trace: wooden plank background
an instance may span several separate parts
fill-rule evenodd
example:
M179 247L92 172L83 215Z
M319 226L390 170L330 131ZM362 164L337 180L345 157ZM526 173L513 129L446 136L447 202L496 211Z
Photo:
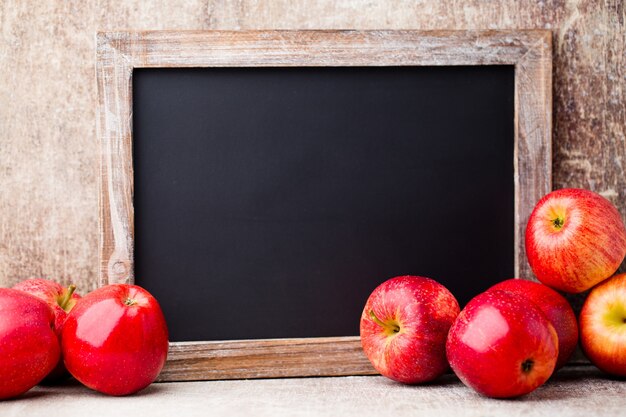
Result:
M84 292L97 286L98 271L98 146L95 133L95 32L99 30L200 29L518 29L544 28L553 30L554 42L554 187L575 186L593 189L616 203L622 214L626 214L626 178L624 171L626 151L626 64L625 6L622 0L500 1L466 0L255 0L150 0L142 1L108 0L79 2L4 0L0 2L0 286L8 286L26 277L38 276L76 282Z

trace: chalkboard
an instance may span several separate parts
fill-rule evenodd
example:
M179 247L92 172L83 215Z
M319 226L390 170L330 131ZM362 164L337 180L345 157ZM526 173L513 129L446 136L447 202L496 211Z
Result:
M162 304L173 341L311 337L357 335L361 310L370 292L383 281L396 275L413 274L431 277L446 285L463 304L496 282L513 276L513 221L514 217L513 162L514 70L512 66L406 67L142 69L135 71L133 89L135 244L135 282L152 292Z
M335 375L364 375L376 373L363 353L358 334L359 315L368 295L381 282L396 275L417 274L432 277L449 287L462 304L496 281L514 276L533 278L523 247L524 226L536 202L551 189L551 31L294 31L266 30L262 31L187 31L109 32L97 34L97 130L100 143L100 285L135 282L153 292L164 309L171 337L167 362L158 379L166 381Z

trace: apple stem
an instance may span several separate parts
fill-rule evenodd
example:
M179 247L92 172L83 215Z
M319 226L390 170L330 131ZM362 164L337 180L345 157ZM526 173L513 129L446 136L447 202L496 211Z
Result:
M135 299L134 299L129 297L124 300L124 304L127 306L132 306L138 303L137 302Z
M76 285L72 284L70 285L69 285L65 294L59 303L60 307L65 310L67 306L67 305L71 299L73 294L76 289Z
M400 331L400 327L396 324L390 324L382 322L375 314L373 310L370 310L369 315L374 322L380 326L394 333L398 333Z

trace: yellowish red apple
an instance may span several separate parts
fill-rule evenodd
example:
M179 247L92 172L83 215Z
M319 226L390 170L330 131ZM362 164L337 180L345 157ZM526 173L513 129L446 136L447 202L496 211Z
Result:
M530 266L539 281L553 288L570 293L577 293L587 290L613 275L620 265L626 255L626 231L620 214L613 204L603 197L591 191L582 189L562 189L547 194L537 204L528 221L525 238L526 250Z
M593 288L584 303L580 316L581 345L584 352L591 362L603 371L613 375L626 376L626 274L619 274Z

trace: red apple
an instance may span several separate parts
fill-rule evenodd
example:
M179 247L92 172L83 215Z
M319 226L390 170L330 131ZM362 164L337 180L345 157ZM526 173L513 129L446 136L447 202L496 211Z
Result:
M431 279L417 276L402 276L388 280L377 287L369 297L362 313L360 324L360 335L364 352L376 370L386 377L404 383L411 384L424 382L432 380L443 374L449 368L445 354L445 344L448 331L460 309L457 300L444 286Z
M614 274L626 255L626 231L619 212L608 200L593 192L581 189L562 189L547 194L537 204L528 221L525 240L528 259L533 272L541 282L556 289L570 293L578 293L586 290Z
M78 301L68 316L62 334L62 350L67 369L76 379L91 389L110 395L126 395L134 393L146 387L156 379L165 363L168 349L168 331L162 311L156 299L144 289L138 286L123 284L115 284L102 287L88 294Z
M14 289L0 288L0 399L12 398L25 392L40 382L56 365L59 359L60 352L59 341L53 330L54 318L54 313L43 301L33 296Z
M569 302L559 293L543 284L523 279L509 279L495 285L488 290L500 290L516 294L525 297L541 310L556 330L558 338L558 347L559 353L556 365L556 370L565 365L574 351L578 342L578 325L576 316Z
M17 284L13 288L30 294L37 297L47 303L52 309L55 314L55 331L60 340L62 329L68 313L76 303L80 296L74 292L76 288L73 284L66 288L53 281L39 278L28 279ZM55 382L69 376L69 372L64 368L62 356L57 365L44 380L44 382Z
M452 326L449 333L446 347L448 359L453 370L463 383L484 395L496 398L508 398L527 394L543 384L551 375L555 367L558 354L558 341L556 331L542 312L524 297L498 290L491 290L474 297L461 312Z
M621 376L626 376L626 274L618 274L596 286L592 289L584 303L580 316L581 345L585 354L593 364L606 373Z

